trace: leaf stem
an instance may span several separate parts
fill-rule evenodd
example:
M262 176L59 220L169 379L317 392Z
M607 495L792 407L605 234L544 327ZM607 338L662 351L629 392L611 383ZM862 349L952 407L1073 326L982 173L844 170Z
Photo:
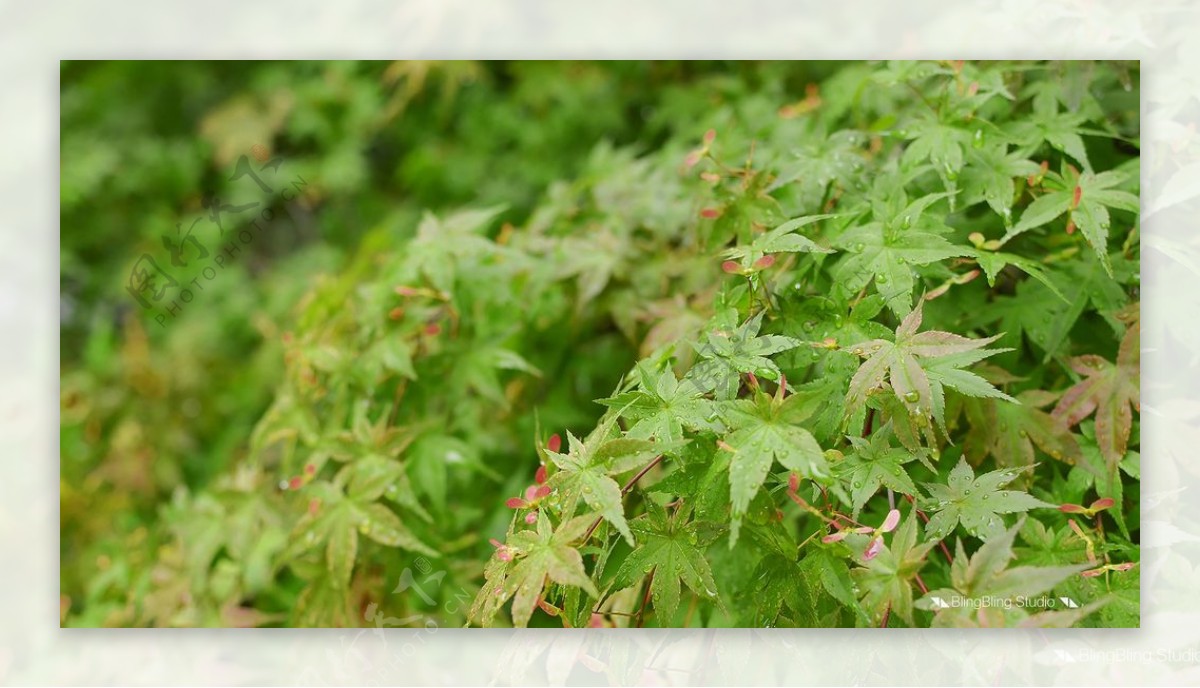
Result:
M658 567L654 567L649 573L646 580L646 587L642 602L637 615L637 628L643 627L645 609L649 602L651 594L651 586Z
M929 520L928 516L922 511L916 508L914 498L910 495L905 495L908 501L914 506L914 510L921 519L928 525ZM949 563L953 564L953 557L945 544L944 540L939 540L938 545Z
M621 491L622 499L642 477L662 461L666 455L658 455L655 459L651 461L645 466L634 476L626 484ZM603 520L603 517L598 517L589 527L583 537L581 543L587 542Z

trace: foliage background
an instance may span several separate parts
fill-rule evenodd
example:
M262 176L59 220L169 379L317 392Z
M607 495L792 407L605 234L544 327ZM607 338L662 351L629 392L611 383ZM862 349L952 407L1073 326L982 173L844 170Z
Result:
M1136 192L1136 151L1123 142L1137 135L1136 66L1122 64L982 67L811 63L63 63L62 223L89 231L63 233L62 616L66 625L354 625L366 620L392 625L411 612L433 613L440 623L461 623L449 601L477 588L489 536L510 516L501 501L527 483L534 424L586 434L597 418L596 405L634 360L703 323L705 307L678 300L714 278L686 251L682 269L640 261L673 249L675 227L690 224L706 198L725 207L713 230L720 239L742 220L776 224L799 211L819 209L821 188L858 185L855 137L833 132L843 125L905 142L931 159L946 189L961 188L966 206L986 199L993 229L1009 207L974 170L998 163L1000 179L1045 174L1024 158L1057 148L1053 163L1131 170ZM386 454L405 446L411 491L386 496L432 525L420 530L446 554L436 597L379 600L402 570L429 573L428 558L363 549L351 592L322 595L302 569L284 568L302 502L281 493L307 484L329 459L367 446ZM165 228L203 218L206 193L232 199L239 187L225 175L240 154L265 145L306 188L296 200L263 199L288 218L272 227L165 327L140 312L124 292L124 276L139 253L159 251ZM506 243L513 232L511 260L535 259L533 302L515 286L508 298L478 300L466 323L466 348L440 344L435 330L397 350L383 315L397 303L390 288L428 275L434 284L487 290L508 272L454 277L454 270ZM784 178L818 178L821 183L782 188L780 209L745 188L709 188L670 171L711 127L732 157L759 145L753 164ZM1038 74L1022 87L1032 129L964 129L939 129L919 113L922 98L939 97L968 113L996 94L1003 72ZM1111 337L1128 294L1102 288L1094 258L1076 280L1048 281L1076 289L1061 320L1081 340ZM390 375L416 378L403 407L419 409L405 433L386 435L350 401ZM1060 310L1049 288L1026 283L1003 320L1050 356L1070 353L1064 331L1049 336L1020 312ZM459 313L433 302L389 318L458 333ZM972 328L996 319L977 299L987 290L954 290L955 308L980 315L953 324ZM1042 497L1081 501L1090 484L1076 472ZM433 556L419 535L396 530L384 542ZM316 371L341 381L331 396L305 396ZM973 161L995 147L993 136L1019 144L1011 159ZM1136 577L1124 610L1098 623L1124 625L1137 615ZM1117 282L1136 287L1136 268L1117 261ZM774 623L757 613L714 621L719 624ZM462 205L496 205L487 215L448 215ZM1121 256L1136 261L1136 235L1128 233ZM1005 355L1012 370L1038 370L1018 361L1021 351ZM1070 240L1036 248L1074 254ZM1120 482L1095 491L1123 501ZM318 483L305 499L336 499ZM907 312L876 278L897 317ZM1090 241L1100 224L1079 221ZM629 226L647 227L650 237L633 238ZM600 236L572 235L581 223ZM414 377L413 353L427 355ZM1117 340L1097 352L1113 359ZM954 276L933 271L927 285ZM474 243L481 229L497 242ZM440 227L425 211L451 218ZM360 478L394 483L395 474ZM1018 334L1000 343L1023 348ZM1123 505L1116 522L1128 532ZM134 82L144 98L127 98ZM330 434L341 422L350 436ZM837 279L854 275L844 262Z

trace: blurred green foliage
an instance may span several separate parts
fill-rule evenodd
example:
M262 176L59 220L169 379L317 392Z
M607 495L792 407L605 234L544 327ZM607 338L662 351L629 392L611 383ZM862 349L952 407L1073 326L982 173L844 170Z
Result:
M1137 297L1136 231L1116 207L1122 229L1099 243L1069 196L1080 171L1121 170L1121 193L1137 193L1137 67L1123 64L610 63L338 62L66 62L61 71L62 592L64 626L390 626L425 615L444 625L462 625L487 573L501 576L489 537L505 540L520 519L503 502L531 485L550 433L589 435L605 409L593 401L610 396L640 359L686 370L698 353L675 343L698 340L717 311L753 309L755 295L719 270L721 248L752 245L758 230L831 209L893 211L888 184L931 198L957 250L927 261L902 290L875 278L879 317L850 311L868 288L854 263L798 263L761 288L784 308L773 329L795 335L811 319L825 335L891 333L914 289L943 291L926 320L950 331L1008 332L987 380L1033 396L1068 387L1067 357L1088 352L1113 360ZM872 588L873 567L854 569L869 590L860 604L832 547L799 563L759 552L727 552L724 537L708 552L725 600L682 622L724 625L877 623L890 578ZM1040 498L1081 501L1092 492L1125 500L1109 552L1136 561L1136 486L1055 463L1039 469ZM947 473L956 453L1002 466L1031 462L1033 445L974 433L956 450L938 439ZM1025 177L1058 186L1077 234L1028 223ZM850 380L849 353L784 353L776 359L790 380ZM1022 531L1031 564L1079 564L1085 550L1053 545L1067 535L1066 517ZM129 289L148 294L135 275L143 255L195 293L139 304ZM1136 571L1126 572L1116 596L1089 625L1137 624ZM790 602L731 611L730 601L753 591L751 577L771 580L771 595L812 598L810 609ZM983 427L1005 409L975 399L951 401L952 420ZM606 623L620 623L642 580L622 569ZM845 596L798 587L823 565L845 574ZM692 485L701 455L687 449L663 485ZM748 516L751 537L774 541L759 494ZM633 526L658 537L667 517L646 497L645 515ZM589 622L579 594L563 587L562 617ZM599 530L607 549L618 565L630 552L607 522ZM694 170L688 158L710 129L720 133L708 159ZM969 284L948 259L969 257L988 275ZM789 295L790 281L807 277L822 299ZM1057 318L1052 328L1023 317L1034 301ZM841 226L824 238L847 253L858 242ZM1087 456L1100 454L1089 420L1080 441ZM837 434L832 420L813 430L825 448ZM1012 234L1009 259L987 243ZM1136 479L1136 450L1116 460ZM596 564L595 583L613 584L613 571ZM529 623L561 626L545 607ZM1098 600L1089 578L1074 595ZM211 219L212 200L225 209L220 228ZM929 583L952 585L948 569ZM729 509L718 499L705 515Z

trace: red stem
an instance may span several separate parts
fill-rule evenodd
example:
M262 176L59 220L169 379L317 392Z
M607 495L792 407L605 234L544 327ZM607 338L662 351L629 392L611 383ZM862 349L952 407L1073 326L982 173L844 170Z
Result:
M642 477L665 458L665 455L659 455L644 467L622 488L621 494L623 498ZM582 542L586 542L598 527L603 519L601 516L593 522L583 537Z

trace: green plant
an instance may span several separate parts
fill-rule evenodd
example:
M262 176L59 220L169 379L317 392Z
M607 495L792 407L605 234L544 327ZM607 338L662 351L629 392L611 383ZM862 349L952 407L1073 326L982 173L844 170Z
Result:
M672 123L634 149L597 144L572 178L556 182L524 213L502 205L400 218L367 231L340 269L321 274L273 336L285 359L283 375L241 461L219 483L172 505L180 560L158 566L190 569L196 578L229 577L224 587L207 584L209 607L257 614L252 623L349 626L427 614L441 623L526 626L1130 626L1138 623L1138 174L1135 64L921 62L841 65L808 90L775 75L680 84L663 97L653 121ZM233 527L195 535L199 520L240 524L262 537L242 543Z

